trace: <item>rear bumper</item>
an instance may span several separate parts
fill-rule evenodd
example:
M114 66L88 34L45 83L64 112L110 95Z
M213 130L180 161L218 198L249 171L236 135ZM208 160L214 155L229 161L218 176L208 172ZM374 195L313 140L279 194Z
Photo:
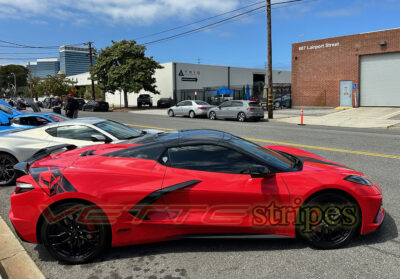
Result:
M195 112L196 116L207 116L209 111L210 110L204 110L196 109Z
M247 112L246 114L247 118L264 118L264 112Z

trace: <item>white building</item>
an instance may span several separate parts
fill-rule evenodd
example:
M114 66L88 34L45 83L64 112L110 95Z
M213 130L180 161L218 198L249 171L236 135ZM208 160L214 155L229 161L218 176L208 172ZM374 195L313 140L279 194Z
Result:
M161 64L164 68L156 70L155 75L157 89L161 94L154 94L150 93L153 97L153 103L155 106L160 98L171 98L177 102L186 99L195 99L204 100L209 102L213 95L212 92L221 87L225 86L231 89L235 92L234 98L239 99L243 96L245 88L249 85L251 96L262 97L262 89L267 79L267 74L265 69L238 68L239 67L220 66L169 62ZM287 71L273 70L273 84L291 84L291 72ZM113 103L116 108L124 105L123 97L118 90L115 94L106 93L106 101L110 103L110 107ZM90 84L89 73L69 77L78 82L77 86ZM148 93L143 90L137 94L132 93L128 94L128 100L129 106L136 106L138 94Z

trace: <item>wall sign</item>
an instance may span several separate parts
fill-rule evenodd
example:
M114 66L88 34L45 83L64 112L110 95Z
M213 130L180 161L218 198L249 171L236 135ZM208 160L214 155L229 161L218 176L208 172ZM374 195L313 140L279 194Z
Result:
M303 46L299 47L299 51L310 50L316 50L328 48L339 47L340 45L340 43L338 42L334 43L328 43L317 45Z
M183 77L182 76L181 80L187 82L196 82L199 80L197 78Z

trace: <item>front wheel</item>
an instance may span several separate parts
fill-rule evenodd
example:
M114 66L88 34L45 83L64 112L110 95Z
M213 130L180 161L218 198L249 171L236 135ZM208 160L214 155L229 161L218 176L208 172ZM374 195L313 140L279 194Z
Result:
M211 120L216 120L216 113L213 111L209 113L209 117L207 117Z
M170 117L174 117L175 115L173 111L174 110L169 110L168 113L169 118Z
M362 221L361 211L357 203L348 197L342 194L329 192L325 192L314 197L301 206L296 221L296 235L312 246L321 249L334 249L342 247L348 244L354 236L359 233Z
M190 119L191 118L195 118L195 116L196 116L194 111L190 111L189 114Z
M12 156L8 154L4 153L0 153L0 186L4 186L12 184L14 184L15 181L17 176L17 172L15 171L14 166L17 162L17 160Z
M240 112L237 117L237 120L241 122L245 122L246 121L246 117L245 113L241 112Z
M84 216L83 212L88 212L87 209L93 209L97 212L101 211L98 207L71 202L59 206L52 210L53 216L62 216L62 218L52 222L46 221L46 216L40 231L41 235L41 239L45 247L52 256L60 261L71 264L82 264L90 261L100 254L108 245L107 230L108 223L104 214L104 222L98 219L92 222L88 221L89 212ZM62 214L68 212L66 216Z

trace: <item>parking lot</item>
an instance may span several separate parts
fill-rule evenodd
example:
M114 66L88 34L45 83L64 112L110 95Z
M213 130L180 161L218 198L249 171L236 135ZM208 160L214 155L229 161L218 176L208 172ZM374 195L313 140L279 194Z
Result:
M337 162L343 163L372 177L383 189L384 204L387 214L384 224L378 232L356 238L348 247L336 250L321 251L313 249L294 239L223 239L213 240L205 239L176 241L117 248L112 249L93 263L76 266L64 265L57 262L40 246L24 243L26 249L47 278L201 278L273 278L277 277L296 278L300 277L359 278L397 278L400 273L400 239L398 235L398 225L400 221L400 173L400 130L331 128L312 126L299 126L285 123L261 122L212 121L205 119L193 119L180 117L168 118L166 114L154 115L111 112L103 113L80 112L80 116L96 116L114 120L131 125L136 128L183 129L210 128L226 131L252 140L263 145L276 144L297 146ZM8 223L9 197L15 187L2 187L0 191L0 201L3 205L0 210L0 214Z

